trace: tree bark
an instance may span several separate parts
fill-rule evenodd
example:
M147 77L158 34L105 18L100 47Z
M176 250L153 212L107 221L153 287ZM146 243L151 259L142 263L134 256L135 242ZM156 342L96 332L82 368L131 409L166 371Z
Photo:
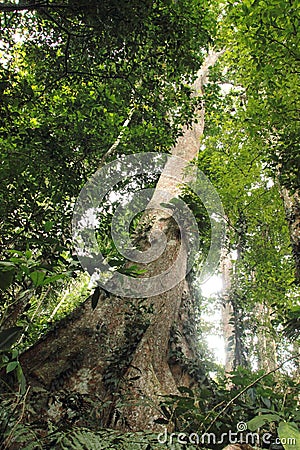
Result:
M235 271L236 270L236 266L241 256L242 249L238 245L237 258L233 264L230 248L224 248L221 263L221 269L223 289L221 295L222 307L221 311L222 315L222 322L223 334L225 342L225 373L229 373L236 369L239 366L245 366L246 363L244 355L244 346L242 338L242 330L243 324L237 297L236 288L238 281Z
M257 305L257 310L256 312L258 325L257 342L257 353L258 369L262 369L268 372L272 371L276 368L278 364L277 359L277 347L276 342L270 331L272 329L270 321L271 316L271 312L270 307L262 303Z
M288 189L284 187L281 187L281 196L283 200L287 219L289 228L293 254L295 263L295 276L298 283L300 283L300 199L299 192L290 193Z
M224 249L222 258L221 265L222 282L223 286L221 295L222 307L221 311L222 315L222 323L223 335L225 343L225 373L229 373L234 370L235 352L235 331L233 321L234 314L233 307L230 296L231 288L232 264L228 250Z
M197 353L194 313L194 300L190 295L188 282L184 279L173 288L163 294L142 300L109 296L102 292L96 309L92 310L89 300L75 310L70 316L58 323L54 329L21 356L20 360L28 383L31 387L31 399L33 408L40 421L71 422L80 425L91 425L111 427L124 430L157 429L156 419L162 415L158 404L163 395L179 394L178 386L193 387L205 375ZM145 217L137 239L142 249L149 248L153 234L158 228L168 237L164 256L146 266L151 276L159 274L173 263L182 244L176 223L170 214L155 212ZM198 111L198 122L191 127L184 127L183 133L172 150L172 155L179 156L188 163L197 156L199 141L204 129L204 108ZM161 176L151 202L156 206L161 202L160 191L165 191L168 199L179 196L178 180L184 181L183 167L166 167ZM206 60L193 87L195 95L202 96L203 85L207 77L209 67L217 60L218 54L211 52ZM183 252L181 271L185 273L187 258ZM171 171L175 175L176 183L166 175Z

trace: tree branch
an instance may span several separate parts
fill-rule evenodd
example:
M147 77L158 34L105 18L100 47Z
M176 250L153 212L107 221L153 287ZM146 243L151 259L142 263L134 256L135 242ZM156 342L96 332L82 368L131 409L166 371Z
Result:
M135 108L133 106L129 112L127 119L124 122L122 126L122 128L116 140L106 153L105 153L101 159L100 164L100 168L103 165L107 158L113 154L118 146L124 134L126 129L128 126L130 122Z
M28 11L32 11L37 10L43 8L61 8L65 9L70 7L69 5L55 4L50 5L46 3L26 4L15 4L9 3L11 4L4 5L0 5L0 12L9 12Z

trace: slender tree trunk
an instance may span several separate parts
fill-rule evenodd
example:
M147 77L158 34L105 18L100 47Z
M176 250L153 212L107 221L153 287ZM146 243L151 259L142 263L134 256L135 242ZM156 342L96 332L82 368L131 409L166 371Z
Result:
M284 205L289 228L293 254L295 262L295 273L296 279L300 284L300 199L299 192L290 193L287 188L283 187L281 189L281 196L284 202Z
M227 249L224 249L221 263L222 283L223 285L221 297L222 303L222 322L223 334L225 342L225 372L230 373L234 369L235 351L235 332L234 328L233 319L234 313L230 295L231 291L232 264L230 256Z
M160 295L143 300L108 296L102 291L97 308L93 311L88 300L64 320L58 323L56 328L21 356L21 360L28 383L32 386L31 393L33 407L41 420L68 421L88 425L93 421L99 426L107 426L125 430L156 429L155 419L161 416L159 401L162 395L179 393L178 386L194 386L203 376L203 369L197 355L194 319L194 299L190 296L188 282L184 279L174 287ZM163 231L168 239L163 257L147 265L148 274L159 274L174 262L182 244L176 223L168 213L157 210L144 218L137 240L141 249L148 249L154 230ZM204 125L204 108L198 112L198 122L191 127L184 127L184 132L172 150L172 154L181 157L188 164L197 154ZM178 179L184 181L183 167L167 165L161 176L152 200L153 208L161 202L160 191L167 192L167 201L180 194ZM193 87L195 95L201 96L208 69L216 60L218 55L212 52L206 60ZM183 252L180 270L185 274L187 255ZM91 418L91 400L96 407ZM171 171L175 176L175 181L167 175Z
M273 370L277 367L277 354L276 343L274 337L270 334L271 326L270 321L271 313L270 308L263 304L258 304L256 313L257 317L258 324L259 322L257 337L257 351L258 369L263 369L267 372Z
M300 385L300 357L299 359L300 353L300 343L296 341L293 342L292 355L295 356L294 365L295 368L294 369L293 377L295 381L297 381Z
M241 331L243 327L242 317L240 315L240 307L238 303L238 296L236 292L236 288L238 284L238 279L235 273L236 266L241 256L241 249L238 244L237 260L233 263L230 249L224 247L221 263L221 270L223 287L221 295L222 305L221 314L222 312L222 322L223 334L225 342L225 372L229 373L237 368L237 366L245 366L244 348Z

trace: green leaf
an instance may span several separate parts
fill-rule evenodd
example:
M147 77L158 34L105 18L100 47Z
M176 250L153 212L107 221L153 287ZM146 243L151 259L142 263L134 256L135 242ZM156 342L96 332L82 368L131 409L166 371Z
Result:
M23 252L21 251L20 251L13 249L7 249L6 252L10 254L14 254L12 255L16 254L20 256L23 256Z
M15 268L7 270L1 271L0 272L0 289L4 291L5 290L12 284L15 272Z
M271 402L269 398L266 398L262 397L261 399L264 404L267 408L271 408Z
M296 426L286 422L280 422L278 429L278 433L280 440L280 441L283 446L285 450L300 450L300 433Z
M52 221L47 221L46 223L45 221L44 228L47 233L48 232L53 228L54 224Z
M13 349L11 353L11 359L13 359L17 358L17 357L19 353L20 352L16 349Z
M23 329L22 327L11 327L0 332L0 351L7 350L9 350L13 344L17 341L20 336Z
M36 287L43 285L43 283L45 276L45 272L37 270L31 273L30 272L30 277L32 280L35 286L38 286Z
M26 389L26 381L22 368L20 364L18 364L17 369L17 377L19 384L20 388L20 392L22 396L25 393Z
M49 277L45 278L42 284L45 285L49 284L56 281L61 280L65 278L65 274L55 274L57 275L53 275Z
M6 373L9 373L16 369L16 368L19 364L19 361L13 361L9 363L8 363L6 367Z
M281 417L276 414L266 414L264 415L260 415L255 417L248 422L248 427L250 431L254 431L264 425L268 422L275 422L281 420Z
M146 269L139 269L137 265L131 265L130 267L122 268L119 269L119 272L123 274L130 275L128 276L136 277L140 275L142 275L146 273Z
M173 209L171 210L175 209L174 204L162 202L161 201L160 205L165 208L169 209Z
M32 257L32 251L28 250L26 250L25 255L27 259L33 258Z
M3 266L4 268L8 268L7 270L10 270L8 269L14 267L15 267L14 263L13 263L9 261L0 261L0 266Z
M185 394L189 394L190 397L194 397L194 394L192 390L184 386L179 386L178 389L180 393Z

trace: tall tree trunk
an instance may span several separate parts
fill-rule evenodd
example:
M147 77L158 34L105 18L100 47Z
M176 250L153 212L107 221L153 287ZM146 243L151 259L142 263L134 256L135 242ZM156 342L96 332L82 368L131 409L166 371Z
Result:
M234 370L235 350L235 332L234 328L233 319L234 313L230 295L231 293L232 262L230 256L227 249L224 249L222 258L221 265L222 282L223 286L221 295L222 305L221 311L222 315L222 323L223 335L225 343L225 372L229 373Z
M296 279L300 284L300 199L299 192L290 193L286 187L281 187L281 196L284 202L284 205L289 228L293 254L295 262L295 273Z
M271 329L272 329L270 321L271 316L271 312L270 307L262 303L257 305L256 315L258 324L257 341L257 352L258 369L263 369L267 372L273 370L277 367L277 349L276 342L274 338L271 334Z
M179 393L178 386L194 386L203 376L203 368L198 358L194 321L194 300L190 295L188 282L184 279L174 287L161 294L144 300L111 296L101 293L97 308L92 311L89 300L75 310L69 317L58 323L55 329L21 356L21 361L28 383L32 386L31 394L33 405L41 420L71 420L79 424L89 424L90 418L91 398L95 403L94 418L100 426L109 426L125 430L156 429L155 419L161 416L158 404L162 395ZM156 210L144 217L137 241L141 249L147 249L150 245L153 234L158 229L166 234L167 242L163 257L147 265L148 274L155 275L167 269L175 260L182 244L176 223L170 214ZM184 127L184 131L171 153L185 160L187 165L197 155L199 142L204 126L204 108L198 111L198 122L191 127ZM166 165L151 201L154 208L161 203L160 190L167 192L167 201L179 195L178 179L184 181L183 167ZM194 95L201 96L210 65L214 64L218 55L212 52L206 60L194 85ZM186 274L187 251L182 253L180 272ZM168 176L170 172L176 176L172 179Z
M232 261L232 257L231 250L228 243L228 248L224 247L221 262L221 266L222 282L223 286L221 295L222 305L222 310L221 308L223 334L225 342L225 372L229 373L234 370L239 366L246 366L244 347L242 337L243 319L240 313L240 306L238 300L238 277L236 273L236 266L241 258L242 248L239 235L238 239L237 250L237 258L235 262Z

